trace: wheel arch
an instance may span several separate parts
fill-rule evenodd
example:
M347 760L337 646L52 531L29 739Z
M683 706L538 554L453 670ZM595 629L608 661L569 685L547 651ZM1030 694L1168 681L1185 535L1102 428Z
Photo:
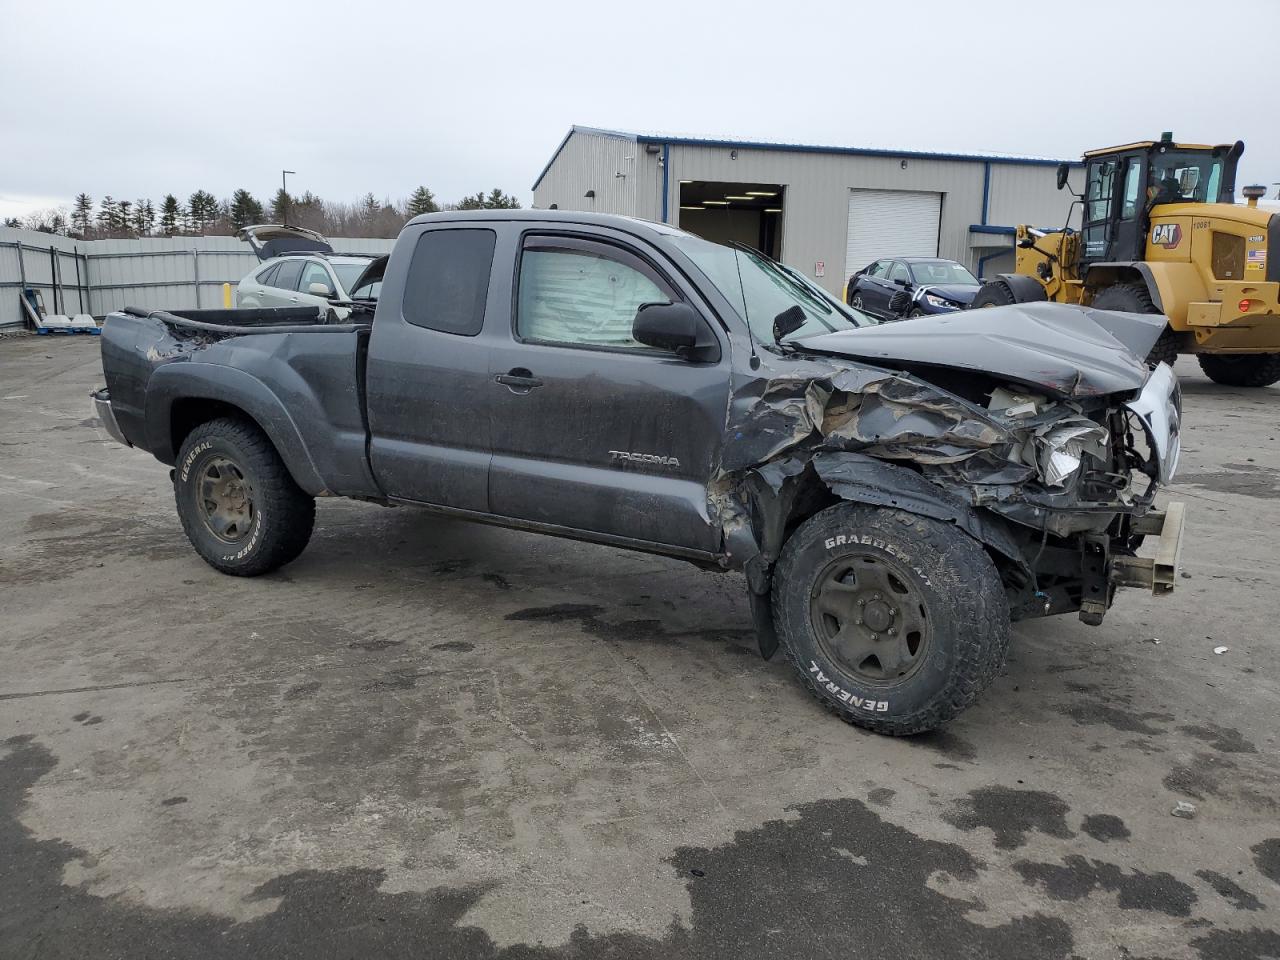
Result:
M759 552L745 564L762 656L768 659L777 647L777 637L765 622L774 566L787 540L802 523L826 508L845 502L898 510L953 524L976 541L991 557L1003 579L1012 574L1022 583L1034 583L1031 569L1009 524L988 511L979 511L911 469L854 452L840 451L815 454L809 461L788 460L772 463L749 473L747 481L751 522Z
M1189 303L1208 300L1208 294L1201 276L1193 263L1126 261L1091 264L1084 278L1085 287L1090 293L1090 299L1100 290L1119 283L1140 283L1145 286L1157 310L1168 318L1176 331L1185 333Z
M172 465L185 437L199 425L222 416L238 416L255 424L271 442L297 485L311 496L326 495L327 488L297 425L279 398L260 381L243 371L217 365L184 363L167 365L154 371L147 390L145 421L149 448L160 461Z

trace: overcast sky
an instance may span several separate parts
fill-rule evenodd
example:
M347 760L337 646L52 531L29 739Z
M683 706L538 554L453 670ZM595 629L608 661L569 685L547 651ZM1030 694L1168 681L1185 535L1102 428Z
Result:
M498 186L529 203L532 182L570 125L821 144L1076 158L1085 149L1157 137L1165 129L1190 142L1247 142L1238 184L1280 181L1280 130L1273 101L1280 86L1280 59L1273 55L1277 0L1197 2L839 2L535 2L199 2L47 2L0 0L6 42L0 61L0 216L69 203L77 192L131 199L206 189L223 199L242 186L267 199L288 167L291 189L347 202L367 192L399 199L423 183L445 201Z

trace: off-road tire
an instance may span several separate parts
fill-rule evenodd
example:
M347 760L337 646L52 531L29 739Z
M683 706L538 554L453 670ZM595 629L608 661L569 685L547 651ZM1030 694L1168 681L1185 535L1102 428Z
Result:
M296 559L307 545L314 527L315 500L298 487L270 440L255 424L239 418L219 418L197 426L181 444L174 473L175 502L183 528L197 553L215 569L233 576L256 576L268 573ZM211 461L229 463L243 475L246 488L251 490L252 516L238 542L230 543L218 536L206 521L200 485Z
M969 306L970 309L1011 305L1018 301L1007 284L1000 281L990 281L984 283Z
M1123 312L1157 314L1161 312L1155 305L1145 285L1136 283L1123 283L1104 288L1093 300L1091 306L1096 309ZM1167 325L1147 356L1146 362L1153 367L1162 361L1172 367L1178 355L1181 337Z
M1216 383L1224 385L1254 388L1270 386L1280 380L1280 353L1239 355L1221 354L1200 354L1197 358L1203 373Z
M973 703L997 675L1005 660L1009 643L1010 620L1008 602L996 567L981 545L953 525L901 511L844 503L826 509L804 522L787 541L774 574L772 599L776 628L783 647L806 686L826 706L849 723L884 734L904 736L936 729L952 719ZM913 672L903 678L872 682L845 668L825 651L814 624L813 605L826 570L837 568L848 558L889 566L920 601L921 616L928 621L930 633Z

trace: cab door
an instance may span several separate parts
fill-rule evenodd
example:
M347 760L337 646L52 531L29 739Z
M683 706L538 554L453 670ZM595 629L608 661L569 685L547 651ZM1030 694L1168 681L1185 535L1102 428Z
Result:
M487 342L480 334L488 311L509 312L501 300L509 286L495 292L492 284L497 232L481 222L476 224L444 223L426 228L408 228L401 234L383 280L386 295L380 299L370 339L367 375L370 463L380 487L390 497L477 512L488 512L487 482L490 458L489 405L493 399ZM400 256L402 246L411 256Z
M636 342L630 333L640 304L682 301L697 304L696 293L652 251L612 230L529 226L520 240L510 322L492 338L490 427L493 453L489 484L491 510L495 514L635 541L677 546L709 554L720 550L720 527L709 511L707 491L719 456L727 412L730 375L728 343L718 325L702 317L719 342L718 359L696 363Z

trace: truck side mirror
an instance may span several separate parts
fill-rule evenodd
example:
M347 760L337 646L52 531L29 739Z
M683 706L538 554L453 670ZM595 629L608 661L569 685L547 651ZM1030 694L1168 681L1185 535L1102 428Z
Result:
M645 303L638 308L633 322L632 335L635 340L647 346L672 352L686 359L697 360L718 359L719 354L717 342L699 314L692 306L684 303Z
M1058 165L1057 170L1057 189L1062 190L1067 187L1070 168L1068 163L1063 162Z

